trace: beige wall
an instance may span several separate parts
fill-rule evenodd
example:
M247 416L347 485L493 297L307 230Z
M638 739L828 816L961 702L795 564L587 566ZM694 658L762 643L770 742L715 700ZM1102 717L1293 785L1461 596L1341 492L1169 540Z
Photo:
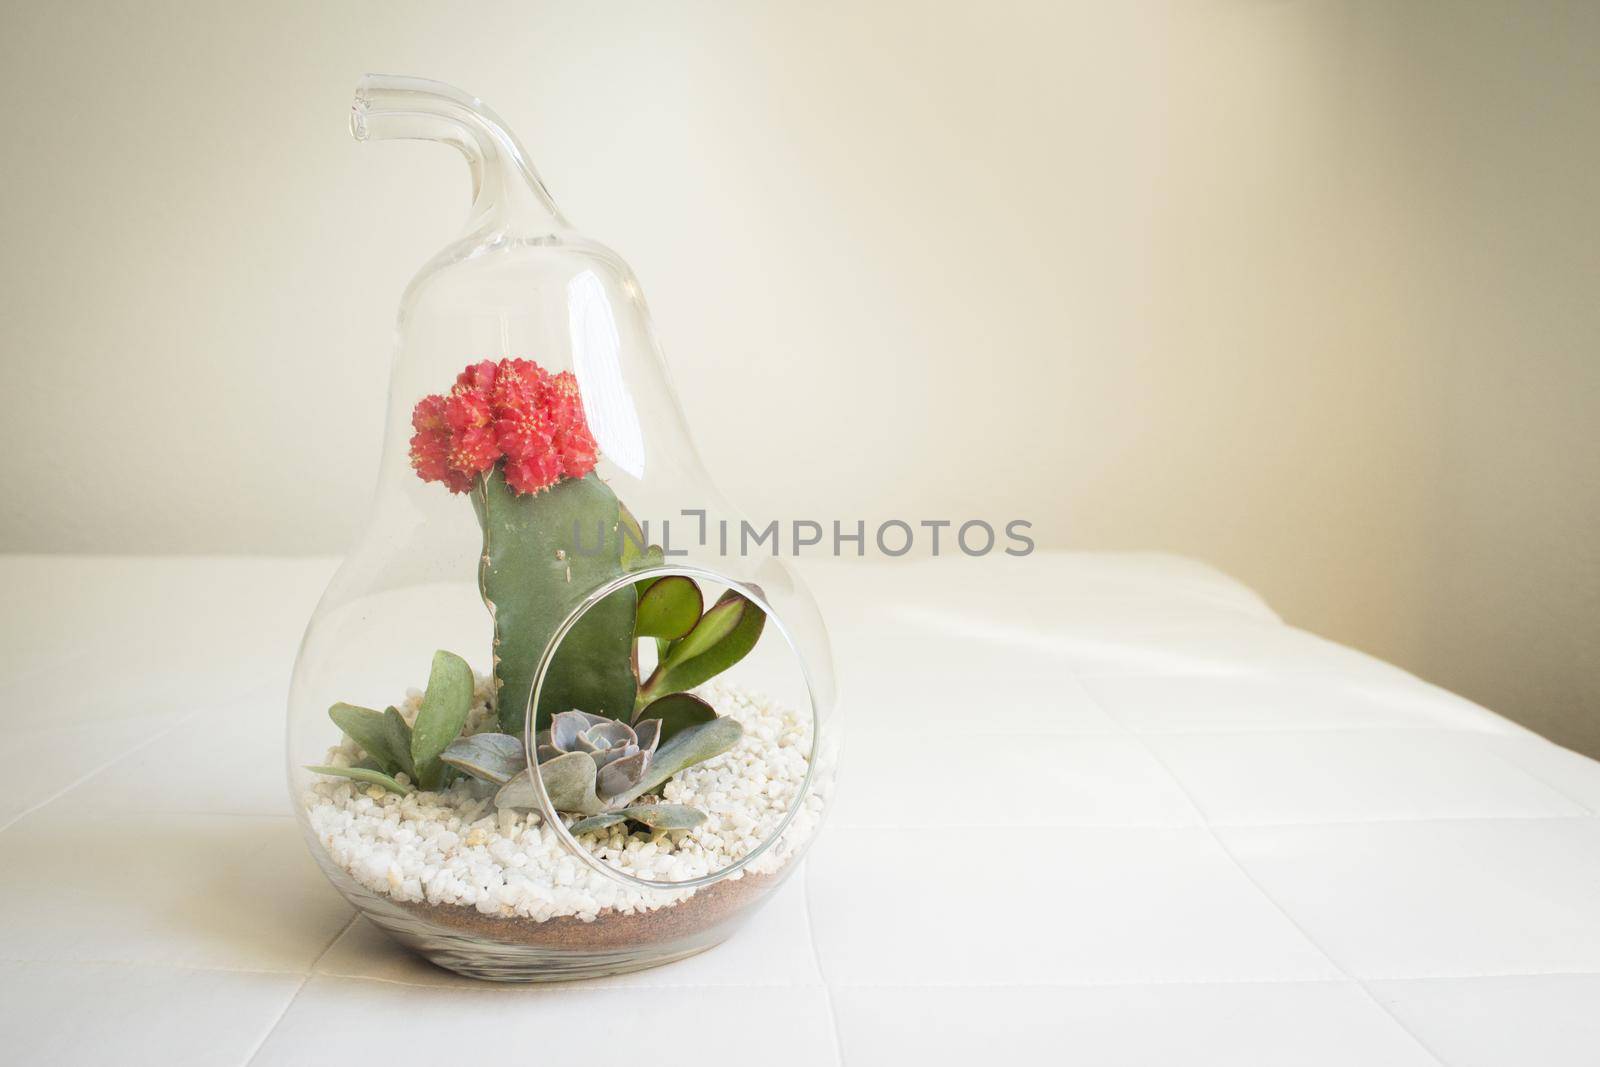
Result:
M1420 560L1411 588L1415 631L1402 662L1573 747L1600 756L1600 5L1468 5L1448 20L1392 19L1381 59L1392 151L1388 184L1394 210L1409 220L1402 264L1403 302L1395 334L1423 377L1416 418L1423 435L1408 472L1422 506Z
M1600 567L1593 533L1600 518L1600 136L1600 8L1590 5L1281 3L861 5L504 5L469 24L437 4L9 5L0 34L5 93L0 387L4 392L0 549L111 552L333 552L352 537L376 461L391 315L404 280L460 223L467 193L460 162L428 146L352 144L344 130L351 85L367 68L442 77L482 95L518 129L570 218L627 255L643 281L708 461L735 499L759 517L1028 517L1051 546L1165 548L1210 560L1257 587L1292 621L1383 655L1588 751L1600 753Z

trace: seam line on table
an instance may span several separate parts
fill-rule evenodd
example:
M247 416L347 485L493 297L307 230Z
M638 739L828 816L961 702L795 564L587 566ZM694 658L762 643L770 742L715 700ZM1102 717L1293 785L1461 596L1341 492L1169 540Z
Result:
M153 819L187 820L207 818L241 819L246 820L295 820L296 816L290 812L270 812L221 811L196 808L157 808L124 810L103 817L103 821L112 823ZM48 818L64 818L84 814L71 809L48 814ZM42 805L38 808L32 809L23 814L32 814L47 805ZM62 798L58 796L46 803L51 803ZM7 823L2 829L9 828L11 824Z
M1533 978L1600 978L1600 969L1588 970L1549 970L1518 972L1473 972L1375 976L1350 974L1328 977L1282 977L1148 978L1046 981L1000 981L912 982L896 981L874 982L840 981L840 989L1010 989L1015 988L1070 989L1191 986L1358 985L1365 982L1387 982L1465 981Z
M270 1038L285 1018L316 972L316 967L332 948L355 923L360 916L358 912L352 912L350 919L327 943L302 975L301 980L281 1011L263 1033L243 1062L245 1067L253 1063Z
M599 985L577 982L543 984L418 982L380 976L321 971L308 974L292 970L252 969L150 960L30 958L0 958L0 965L112 967L282 978L324 978L450 992L481 994L628 992L634 990L821 989L829 983L803 984L788 982L728 982L638 983ZM839 981L841 989L1053 989L1197 986L1357 984L1357 977L1201 977L1197 978L1147 977L1067 980L883 982ZM1358 981L1391 983L1441 981L1508 980L1546 978L1600 978L1600 966L1592 969L1476 971L1448 971L1402 974L1362 974Z
M186 725L192 720L205 714L205 709L198 709L181 717L166 728L158 731L141 742L120 752L64 786L41 801L25 809L0 826L1 834L29 815L43 808L104 771L161 740Z
M0 956L0 965L98 967L144 968L195 973L218 974L235 974L244 976L286 978L301 977L302 971L284 969L232 967L158 960L119 959L113 958L65 958Z
M1501 751L1499 746L1494 746L1490 754L1496 759L1530 777L1564 799L1592 815L1600 814L1595 807L1576 796L1561 786L1553 782L1535 770ZM1582 755L1550 742L1546 742L1559 750L1574 755Z
M1293 734L1327 735L1401 734L1435 733L1479 737L1505 738L1526 741L1526 736L1519 732L1491 727L1443 726L1435 724L1354 725L1348 726L1314 725L1199 727L1186 726L1140 729L1123 723L1109 715L1109 726L1058 726L1030 723L1026 729L1030 735L1069 739L1117 737L1129 734L1140 737L1228 737L1261 735L1275 737ZM888 725L880 726L868 725L852 731L852 736L892 738L903 735L903 728ZM994 736L1006 736L1000 731L984 731Z
M1322 667L1276 667L1268 674L1250 664L1219 664L1216 670L1113 670L1091 664L1078 664L1077 669L1069 662L1064 669L1066 676L1078 681L1119 681L1128 678L1159 678L1163 680L1178 681L1202 678L1271 678L1288 681L1305 681L1311 678L1328 678L1339 673ZM1357 680L1390 681L1401 681L1378 669L1370 673L1358 673ZM1413 675L1408 675L1412 681L1419 680Z
M1186 786L1154 747L1129 730L1129 736L1133 736L1183 795L1199 819L1200 824L1216 846L1246 881L1322 958L1347 980L1352 981L1370 1003L1385 1016L1427 1056L1442 1067L1446 1067L1445 1061L1392 1011L1380 1001L1363 980L1339 963L1250 873L1211 826L1204 811L1195 800ZM1105 714L1111 714L1080 680L1077 687Z
M1444 1067L1446 1061L1373 993L1364 979L1347 969L1330 955L1310 934L1248 871L1222 840L1213 832L1212 836L1218 847L1252 887L1340 972L1355 985L1371 1004L1381 1012L1425 1054Z
M1189 823L1043 822L1014 824L1020 828L1071 830L1162 832L1220 829L1227 830L1262 830L1410 824L1524 822L1593 822L1600 816L1586 812L1562 814L1424 816L1404 816L1276 822L1209 822L1196 806L1197 820ZM886 829L934 830L963 824L917 824L913 823L877 824L841 822L833 823L840 831L880 831Z
M4 833L23 819L60 799L70 792L125 760L130 758L211 711L211 707L200 707L181 715L167 726L95 767L39 802L18 813L0 825L0 833ZM260 691L268 690L275 684L262 680L229 692L220 702L227 704L235 704Z
M807 927L807 936L818 977L821 982L828 1014L833 1049L838 1067L845 1067L839 1023L833 1000L832 988L822 965L820 950L816 939L811 890L811 865L807 862L800 873Z

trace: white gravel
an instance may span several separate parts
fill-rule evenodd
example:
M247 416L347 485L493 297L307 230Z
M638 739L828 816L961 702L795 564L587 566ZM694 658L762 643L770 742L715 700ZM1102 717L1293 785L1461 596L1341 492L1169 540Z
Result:
M492 787L463 778L442 792L400 796L373 786L318 776L302 796L311 827L337 865L363 886L398 901L470 906L485 914L543 920L570 915L590 922L603 911L645 912L689 898L695 890L644 890L621 884L570 855L535 812L495 811ZM811 720L745 689L714 682L696 691L722 714L738 719L745 728L742 741L727 753L682 772L665 785L661 800L697 806L710 817L690 832L652 842L643 834L627 836L622 825L580 837L581 844L606 861L637 877L674 881L703 875L734 862L772 834L787 811L806 773L811 742ZM816 827L825 800L814 791L778 842L743 870L755 873L774 873L802 848ZM486 703L488 679L481 677L466 733L496 728ZM348 766L365 755L348 737L327 756L330 764ZM399 708L408 721L414 718L422 693L413 689Z

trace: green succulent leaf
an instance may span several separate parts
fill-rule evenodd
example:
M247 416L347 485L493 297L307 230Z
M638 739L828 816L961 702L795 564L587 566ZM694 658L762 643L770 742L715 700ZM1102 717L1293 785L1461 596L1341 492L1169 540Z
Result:
M724 596L696 622L688 633L670 649L669 658L676 662L684 662L707 651L733 631L738 624L748 602L741 598L730 599Z
M620 812L607 812L602 814L586 817L575 822L567 829L575 836L609 827L625 821L627 817Z
M663 696L692 689L737 664L755 647L764 629L765 613L750 600L729 589L705 615L690 634L672 644L648 681L638 692L636 711Z
M717 713L707 702L689 693L674 693L659 698L644 707L635 717L636 724L657 718L662 721L660 738L662 743L689 726L710 721L717 717Z
M529 769L525 769L504 784L497 792L493 801L498 809L534 809L538 807L538 799Z
M498 785L504 785L527 767L526 752L522 740L505 734L484 733L455 739L439 757L441 761L481 780Z
M689 830L704 822L707 817L704 812L691 806L676 804L647 804L630 806L617 812L631 821L640 823L657 832Z
M337 777L341 777L377 785L391 792L402 795L413 793L413 787L399 783L392 777L377 770L358 767L339 767L324 765L309 765L307 769L316 773Z
M554 807L559 811L581 815L599 814L606 809L595 793L596 769L594 760L587 753L576 752L564 754L539 765L538 770ZM496 806L502 808L535 809L539 806L536 786L531 777L533 771L530 767L512 778L500 789L495 798Z
M597 796L595 787L597 772L594 760L586 753L568 753L540 765L538 769L553 805L559 811L585 815L599 813L604 809Z
M695 629L701 617L703 600L699 587L691 578L683 575L669 575L652 582L641 593L638 603L636 629L636 636L676 640L685 636Z
M564 479L538 494L518 495L508 488L498 467L478 480L471 494L484 534L479 578L482 595L493 616L497 715L503 732L520 737L538 664L559 623L592 589L625 571L622 560L628 538L621 534L622 508L614 493L593 472L581 479ZM554 711L576 708L622 720L632 712L638 683L632 666L637 591L629 584L589 609L563 640L542 690L535 728L544 729Z
M345 703L336 703L328 709L330 717L340 729L359 745L379 766L391 772L406 769L395 756L391 748L384 714L372 709Z
M662 742L641 781L632 789L616 798L614 804L625 805L638 797L652 792L682 770L715 757L732 748L742 738L742 726L736 719L720 717L710 721L687 726L669 740Z
M396 707L391 706L386 708L383 714L383 725L388 748L400 770L415 778L415 768L411 750L412 742L412 730Z
M619 501L619 519L622 537L620 559L622 567L626 572L660 565L665 557L662 547L657 545L646 545L644 532L637 519L626 506ZM638 591L642 594L655 579L647 579L639 584Z
M631 806L578 820L568 828L574 836L612 826L625 821L640 823L655 833L659 833L692 829L706 819L705 813L691 806L670 804L647 804Z
M428 684L412 730L411 754L420 788L436 789L441 781L443 769L438 757L460 733L465 724L472 702L474 683L471 667L461 657L442 650L434 654Z

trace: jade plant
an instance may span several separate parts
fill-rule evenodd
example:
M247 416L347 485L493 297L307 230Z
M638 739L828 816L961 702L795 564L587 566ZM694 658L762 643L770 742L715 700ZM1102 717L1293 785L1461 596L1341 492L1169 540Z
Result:
M499 807L535 807L538 802L521 737L531 710L540 776L557 810L582 817L572 828L578 833L626 821L660 831L689 828L704 816L690 807L640 802L680 771L722 753L738 742L742 728L688 692L731 667L754 649L766 622L760 606L730 589L707 609L697 583L679 574L625 584L590 608L565 635L546 675L536 708L529 708L536 668L557 627L591 590L622 575L662 562L662 549L648 544L637 521L595 471L600 452L586 422L575 377L568 371L552 375L530 360L481 361L466 368L448 393L425 397L414 407L411 461L420 478L469 497L483 533L477 580L493 622L491 703L500 731L461 736L473 697L473 674L463 659L447 652L436 653L426 692L412 724L393 707L382 712L347 704L334 704L329 715L367 754L357 766L311 768L401 792L438 789L461 773L496 785ZM641 679L638 642L654 642L655 667Z

